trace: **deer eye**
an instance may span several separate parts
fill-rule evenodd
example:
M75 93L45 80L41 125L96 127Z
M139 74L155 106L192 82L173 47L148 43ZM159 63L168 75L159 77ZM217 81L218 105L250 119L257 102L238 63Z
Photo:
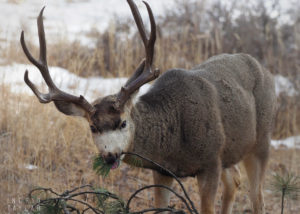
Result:
M98 131L96 127L92 125L91 124L90 128L92 132L93 133L97 133Z
M126 121L127 120L123 121L120 127L120 129L122 129L126 127Z

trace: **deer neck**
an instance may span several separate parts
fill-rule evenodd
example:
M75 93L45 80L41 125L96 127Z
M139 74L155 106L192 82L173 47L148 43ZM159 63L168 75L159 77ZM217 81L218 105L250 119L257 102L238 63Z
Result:
M170 145L167 145L171 142L174 142L173 136L168 133L168 128L170 121L168 121L168 117L160 106L155 106L152 104L142 100L139 100L134 106L131 113L131 116L135 126L134 132L131 145L129 148L129 152L135 153L159 163L164 165L166 161L166 154L170 153ZM158 169L154 165L148 162L142 161L143 165L141 165L145 168ZM123 160L130 164L131 164L128 156Z

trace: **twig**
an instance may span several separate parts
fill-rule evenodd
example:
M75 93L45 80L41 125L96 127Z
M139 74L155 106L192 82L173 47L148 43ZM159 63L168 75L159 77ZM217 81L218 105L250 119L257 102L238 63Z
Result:
M67 208L70 208L71 210L71 212L76 211L77 214L80 214L80 211L76 208L72 206L67 204Z
M82 211L82 214L83 214L87 211L91 209L89 207L85 209Z
M84 205L85 205L90 208L90 209L94 211L94 213L98 214L99 213L105 214L105 213L93 207L89 204L80 200L75 199L71 198L67 199L73 201L83 204Z
M38 206L39 204L40 206L46 202L51 201L56 201L58 203L60 201L74 201L82 204L86 206L90 209L94 211L94 213L99 214L97 213L101 213L103 214L105 213L93 207L89 204L83 201L76 199L74 199L70 197L59 197L55 198L50 198L43 200L40 201L32 206L32 208L34 208ZM81 192L81 193L76 195L76 196L84 194L86 194L86 192ZM95 192L94 194L101 194L103 193L99 193Z
M64 202L66 201L62 200L62 207L65 213L66 214L70 214L70 213L67 208L66 204Z
M148 185L150 186L146 186L137 190L137 191L132 194L127 203L126 208L127 212L129 212L130 208L130 204L133 198L140 192L146 189L153 188L164 188L168 190L174 194L183 201L183 202L186 206L190 212L191 213L193 213L193 210L192 210L187 202L184 197L183 197L176 192L172 189L164 185Z
M282 189L282 193L281 204L281 214L283 214L284 206L284 200L286 188L285 187Z
M141 211L135 212L130 212L130 214L140 214L150 212L157 211L154 213L158 213L168 211L174 213L177 211L171 208L149 208L151 209L146 209ZM184 213L183 210L182 213Z
M65 191L62 195L61 193L61 196L68 195L71 193L83 188L90 187L92 190L93 188L91 185L87 184L88 185L83 185L79 187L77 187L69 191L70 190Z
M119 200L120 198L113 194L108 192L106 193L97 192L89 191L86 191L77 193L67 196L65 196L66 198L67 199L75 197L80 195L87 194L103 195L114 199Z
M83 205L87 207L82 212L82 214L89 210L97 214L105 214L104 211L98 209L86 202L75 198L76 197L81 195L88 194L100 195L116 200L121 203L122 202L122 208L126 213L135 214L139 214L151 212L160 213L165 211L169 211L173 213L182 214L186 213L182 210L176 210L172 207L162 208L152 208L146 209L136 212L129 212L130 208L130 203L136 196L140 192L147 189L154 188L162 188L166 189L174 194L183 202L188 210L192 214L198 214L197 210L195 209L194 205L186 191L183 185L176 175L167 169L163 167L159 164L149 159L137 154L127 152L129 153L122 153L128 155L133 155L150 162L170 174L179 184L182 190L183 190L184 196L179 194L171 188L164 185L149 185L141 188L136 191L132 194L127 202L126 207L123 207L123 203L119 197L118 196L107 191L103 192L96 191L91 185L85 185L75 188L71 190L67 190L61 194L54 191L50 188L41 188L41 187L31 190L28 197L32 198L32 194L36 191L41 191L48 192L48 191L57 197L41 200L32 206L34 210L38 205L41 206L51 205L50 203L55 204L61 207L65 214L69 214L74 211L78 214L81 212L76 208L68 204L68 201L73 201ZM84 188L92 189L87 191L78 191Z
M49 191L50 192L57 196L61 196L61 195L57 193L50 188L45 188L39 187L37 188L36 188L30 191L28 195L30 199L31 197L32 199L32 194L33 192L41 190L45 192Z

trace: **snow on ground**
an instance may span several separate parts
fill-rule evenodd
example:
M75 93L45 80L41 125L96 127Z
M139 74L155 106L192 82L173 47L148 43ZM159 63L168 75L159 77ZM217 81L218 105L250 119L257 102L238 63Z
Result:
M24 163L23 168L27 169L31 171L32 170L34 170L38 168L36 165L29 164L25 164Z
M1 11L0 16L0 41L18 41L19 39L21 30L24 30L28 38L35 36L32 38L37 38L36 18L43 6L47 6L44 12L44 22L47 40L49 42L54 41L58 38L64 37L70 40L78 39L84 44L88 44L92 41L85 34L93 29L98 29L100 32L107 28L112 18L116 16L122 19L123 18L131 17L132 15L126 0L0 0L0 7ZM174 4L174 0L151 0L149 2L155 16L161 15L165 10L165 8L170 8ZM148 22L147 11L141 0L135 0L138 7L145 22ZM32 39L32 41L37 42L37 39Z
M86 33L93 29L97 29L101 31L107 28L112 18L116 16L122 19L132 16L126 0L0 0L0 44L3 45L3 41L18 41L21 30L25 30L27 35L31 37L37 35L36 24L36 19L42 7L46 5L46 9L44 13L46 34L48 42L55 41L59 37L63 37L72 40L76 39L80 40L83 44L87 44L91 45L91 39L86 37ZM175 8L176 0L148 0L155 17L162 15L166 10ZM144 5L141 0L135 0L138 7L145 22L148 22L147 12ZM279 4L283 12L286 11L289 7L287 7L291 4L284 0L280 0ZM222 3L229 6L231 1L225 0L221 0ZM207 1L206 4L212 3L214 1ZM273 6L266 4L269 9ZM34 43L38 41L33 38ZM281 16L285 16L284 12Z
M52 77L56 85L62 90L75 95L82 95L86 97L90 101L100 96L104 96L110 94L118 92L123 84L126 82L127 78L107 78L95 77L83 78L76 75L62 68L56 67L49 67L50 74ZM29 79L36 85L41 88L43 92L47 92L47 88L38 70L35 66L31 65L21 64L12 64L14 65L0 66L0 84L8 85L13 93L24 93L28 94L33 95L33 94L29 87L25 84L24 79L24 73L26 69L29 71ZM150 86L148 83L141 88L139 93L140 95L146 92Z
M275 81L275 90L277 97L280 93L284 93L288 96L293 96L298 95L299 92L297 91L296 90L292 82L287 78L281 75L275 75L274 79Z
M277 149L283 146L283 147L292 148L296 148L300 149L300 136L291 136L293 137L289 137L285 139L277 140L273 140L271 141L271 145L276 149Z

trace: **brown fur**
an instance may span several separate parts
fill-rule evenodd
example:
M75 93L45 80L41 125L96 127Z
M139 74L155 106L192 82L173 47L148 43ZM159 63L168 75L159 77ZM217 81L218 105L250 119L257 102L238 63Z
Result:
M222 210L222 214L230 214L232 211L233 203L235 199L235 194L238 189L240 185L240 174L239 170L237 166L235 166L230 168L224 169L221 177L223 185L223 191Z
M228 168L245 159L250 160L251 170L248 174L251 183L255 180L255 185L259 186L257 191L253 190L251 196L256 213L263 213L262 201L253 200L256 196L262 199L261 191L262 181L269 150L269 144L276 97L273 79L270 73L262 68L257 61L247 54L238 54L232 55L224 54L210 58L204 63L189 71L178 69L168 70L156 81L149 92L142 96L134 107L131 114L136 127L133 141L130 150L156 161L180 177L193 176L197 175L199 183L206 183L199 189L207 194L203 198L202 205L204 213L214 213L213 204L221 168ZM143 166L165 174L152 164L145 162Z
M221 158L222 166L226 168L240 161L248 153L254 152L261 157L267 157L269 143L265 142L257 145L256 141L260 140L261 136L269 137L274 110L275 96L274 87L271 75L262 69L252 57L242 54L236 55L221 55L213 58L193 70L187 71L177 69L168 71L157 80L150 91L140 98L132 112L132 117L139 128L136 131L132 149L136 152L157 160L179 176L193 176L209 167L211 161L215 162L217 156ZM157 151L164 155L157 156ZM169 160L177 160L175 164Z
M91 117L91 124L93 124L97 129L100 133L110 130L114 130L118 128L120 124L121 120L121 112L113 107L116 100L116 96L112 95L109 96L102 98L104 99L99 99L94 102L94 106L96 110L94 114Z

